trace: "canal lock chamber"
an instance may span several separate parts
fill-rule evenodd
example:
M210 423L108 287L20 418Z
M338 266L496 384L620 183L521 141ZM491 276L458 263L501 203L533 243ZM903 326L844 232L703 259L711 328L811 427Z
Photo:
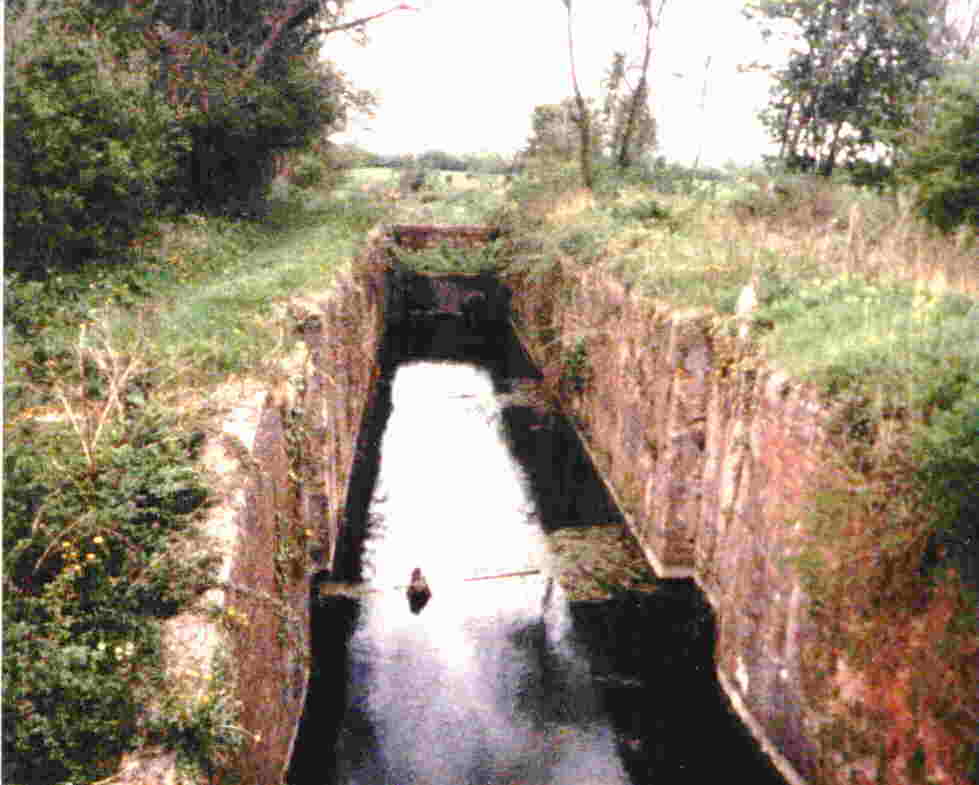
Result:
M493 276L426 276L396 267L389 272L386 327L378 358L381 375L372 408L361 427L358 456L348 491L345 524L331 570L317 574L312 588L312 675L286 781L294 785L384 782L652 782L705 780L719 769L760 782L784 782L727 704L714 669L715 615L692 580L655 581L572 423L541 392L542 377L510 326L508 289ZM431 602L414 614L405 595L412 564L427 574L432 590ZM623 562L603 571L598 548L619 551ZM476 464L469 450L476 445L503 464ZM401 462L392 464L395 427L402 433ZM396 491L409 499L405 513L389 509ZM571 556L563 565L545 555L555 549ZM557 590L545 578L563 570ZM591 539L595 563L581 556ZM391 564L395 573L381 575L379 564Z

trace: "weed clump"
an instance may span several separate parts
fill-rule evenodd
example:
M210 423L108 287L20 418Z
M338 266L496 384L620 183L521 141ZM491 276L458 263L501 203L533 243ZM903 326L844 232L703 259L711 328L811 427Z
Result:
M443 242L438 246L421 250L391 249L392 257L397 263L417 272L428 274L466 274L471 275L498 271L502 264L502 246L497 242L490 242L478 248L457 248Z

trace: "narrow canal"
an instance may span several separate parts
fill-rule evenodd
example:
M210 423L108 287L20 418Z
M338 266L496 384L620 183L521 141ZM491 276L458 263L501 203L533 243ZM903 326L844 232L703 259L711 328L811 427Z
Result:
M372 428L380 460L368 461L351 501L351 540L345 544L346 559L314 592L313 679L288 778L290 785L545 785L700 782L725 754L727 771L759 783L782 782L723 704L711 667L712 616L690 584L672 582L645 596L623 593L604 603L568 603L555 575L557 568L546 536L557 528L621 520L567 424L513 403L508 378L533 373L513 339L491 360L480 354L486 343L473 334L469 352L459 348L463 330L457 321L442 319L398 348Z

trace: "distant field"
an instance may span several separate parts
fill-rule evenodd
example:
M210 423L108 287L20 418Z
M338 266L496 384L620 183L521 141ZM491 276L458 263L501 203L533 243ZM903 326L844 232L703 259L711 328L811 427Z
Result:
M334 192L334 196L343 199L365 200L386 204L393 212L393 220L401 222L423 222L457 224L482 223L503 204L505 175L434 170L426 170L426 184L417 194L400 194L399 181L404 170L380 167L362 167L351 170L348 180Z
M431 186L443 190L471 190L477 188L493 189L502 186L505 175L493 174L428 170L428 181ZM361 167L350 170L351 186L374 185L390 183L396 186L403 170L383 167Z
M399 174L399 170L391 168L381 167L359 167L351 170L351 181L357 185L383 183L389 181L396 182Z

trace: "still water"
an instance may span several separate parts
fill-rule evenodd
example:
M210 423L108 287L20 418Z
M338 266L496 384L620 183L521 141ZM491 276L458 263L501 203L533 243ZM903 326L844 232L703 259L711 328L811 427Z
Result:
M546 543L524 473L509 452L491 376L476 366L451 362L416 362L398 367L392 385L392 408L381 446L381 460L363 553L362 577L375 591L362 599L348 648L346 710L338 738L335 781L347 785L563 783L628 783L612 731L597 702L585 660L577 653L567 604L552 573ZM410 607L405 589L415 569L420 569L432 593L422 609Z

